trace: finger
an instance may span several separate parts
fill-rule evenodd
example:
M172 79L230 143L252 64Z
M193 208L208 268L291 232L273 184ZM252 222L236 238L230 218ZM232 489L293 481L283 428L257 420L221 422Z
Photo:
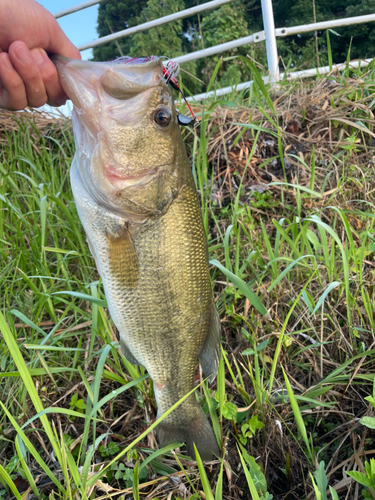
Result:
M27 101L26 90L23 81L14 68L10 60L9 56L5 51L0 54L0 107L13 111L22 110L27 106Z
M34 61L37 65L42 78L46 93L48 98L47 103L53 106L62 106L66 101L67 97L60 84L56 68L44 50L38 48L30 51Z
M11 44L8 50L9 57L15 69L23 81L26 89L28 105L35 107L39 107L43 105L47 102L47 95L41 75L37 65L31 55L30 51L24 42L20 41L16 41Z

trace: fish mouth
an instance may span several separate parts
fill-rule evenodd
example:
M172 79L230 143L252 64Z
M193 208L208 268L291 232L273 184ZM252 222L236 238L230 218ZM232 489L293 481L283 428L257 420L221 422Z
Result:
M56 66L65 66L68 64L73 66L77 68L89 68L95 66L107 66L118 68L129 69L130 72L135 68L139 70L145 70L140 73L145 73L150 71L150 69L159 67L161 63L159 58L155 56L153 60L138 63L136 62L131 62L128 66L127 63L119 60L99 62L100 61L87 61L79 59L68 58L64 56L57 54L51 54L49 57Z
M128 63L119 61L101 62L85 61L67 58L59 55L51 55L51 60L55 64L63 90L79 112L81 121L96 134L100 125L98 118L100 110L106 109L107 114L113 111L113 104L117 112L125 122L138 120L149 110L148 99L151 92L164 84L162 61L156 57L148 62L134 63ZM122 102L130 101L132 112L127 120L123 113L124 107L116 105ZM136 101L137 112L134 111ZM139 100L133 100L139 96Z
M123 189L129 187L134 187L141 184L147 184L149 181L158 176L161 170L171 165L161 165L157 166L152 170L145 173L137 174L117 173L115 168L107 164L104 168L104 174L106 178L114 187Z
M99 87L102 87L109 96L121 99L128 99L137 95L147 90L157 87L163 79L162 64L160 59L155 56L152 60L140 63L132 62L129 64L119 61L97 62L69 58L59 55L54 54L50 56L59 74L68 85L65 90L68 96L72 99L79 89L82 93L82 85L93 86L97 92Z

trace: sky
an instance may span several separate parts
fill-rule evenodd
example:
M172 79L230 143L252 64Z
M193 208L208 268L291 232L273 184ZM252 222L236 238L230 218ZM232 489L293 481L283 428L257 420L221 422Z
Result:
M57 20L65 33L75 46L98 38L96 30L97 21L98 5L95 5L88 8L61 18ZM54 13L78 4L82 2L82 0L39 0L37 1L52 13ZM64 115L69 116L71 115L72 105L69 100L65 105L58 108ZM81 52L82 59L87 60L92 58L92 48ZM53 111L56 109L46 105L44 108L48 111Z
M59 24L65 33L75 46L93 40L99 37L98 36L96 30L97 21L98 5L95 5L83 10L58 19ZM78 4L82 2L82 0L39 0L37 1L52 13L54 13L67 8ZM81 52L82 58L86 60L92 58L92 49Z

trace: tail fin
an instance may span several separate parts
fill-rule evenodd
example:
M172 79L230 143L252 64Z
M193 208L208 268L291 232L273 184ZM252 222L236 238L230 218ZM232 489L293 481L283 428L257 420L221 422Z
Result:
M159 443L162 447L175 442L185 442L186 444L188 455L193 459L195 459L194 443L203 461L209 461L213 459L213 455L219 456L220 452L215 436L207 418L201 409L199 413L194 419L183 426L177 426L163 420L156 429Z

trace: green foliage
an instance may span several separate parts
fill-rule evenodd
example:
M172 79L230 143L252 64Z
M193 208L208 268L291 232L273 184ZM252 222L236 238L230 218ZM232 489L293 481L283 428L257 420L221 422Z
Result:
M94 48L94 60L112 60L121 55L142 56L153 55L173 57L248 36L263 29L261 0L246 0L242 2L237 1L186 19L167 24ZM298 35L278 38L278 50L282 61L292 69L303 69L345 61L351 44L350 55L352 59L372 57L375 40L375 27L374 23L331 29L329 39L327 31L321 31L317 33L318 52L314 32ZM354 0L315 0L315 19L312 0L273 0L275 23L277 28L307 24L332 19L369 14L374 12L375 0L367 0L359 4ZM99 37L176 12L195 5L191 0L166 0L162 3L158 0L141 0L135 3L128 0L107 0L99 5L98 22L98 33ZM193 76L182 74L183 82L191 92L198 92L204 88L194 77L200 78L207 85L215 65L223 54L218 54L205 59L183 64L181 68ZM219 72L216 86L234 86L243 81L249 80L252 76L240 59L233 59L223 64ZM259 65L268 66L264 42L236 48L225 53L224 57L229 57L249 54Z
M100 38L115 32L123 30L134 25L139 24L138 18L141 14L143 9L147 4L147 0L140 0L136 2L130 0L107 0L99 4L98 13L98 18L97 31ZM93 59L97 61L104 61L113 60L123 55L129 55L134 43L132 37L125 37L116 41L97 47L93 48Z
M375 459L370 459L370 461L365 463L365 474L357 471L348 471L347 474L360 484L366 488L362 492L364 498L369 499L373 498L375 491Z
M222 413L223 417L227 419L228 420L235 420L236 418L237 413L237 409L236 405L230 402L228 402L223 405Z
M5 471L9 474L11 479L15 479L17 474L21 473L22 477L25 477L24 473L20 467L20 461L18 456L14 455L8 462L5 466Z
M117 454L120 450L119 446L117 446L114 442L110 442L107 446L101 445L99 446L98 450L102 457L104 458L108 458L112 456Z
M68 131L57 145L43 134L32 139L29 126L8 134L6 146L0 149L0 253L1 257L0 290L5 319L0 315L0 382L3 396L0 406L0 478L6 490L0 488L0 498L22 498L15 486L15 474L24 474L35 494L35 478L42 474L51 486L51 498L67 500L105 494L99 488L133 488L132 498L141 498L139 484L148 475L151 489L160 485L160 476L171 475L167 490L157 490L155 497L165 500L173 487L186 498L199 499L202 488L207 498L229 498L227 477L249 497L263 499L279 496L277 475L283 484L283 496L299 490L302 499L316 491L316 498L338 500L338 496L325 479L336 485L342 470L324 470L324 463L314 472L317 455L333 466L339 445L341 461L353 456L352 442L341 428L367 411L362 395L371 393L375 352L373 348L375 290L374 183L373 145L365 139L372 132L373 69L350 80L347 75L336 85L328 85L332 110L336 105L330 145L325 120L317 127L307 104L305 117L313 137L327 134L302 156L289 155L306 174L302 181L292 175L267 184L268 197L253 196L254 178L246 175L247 166L259 178L273 156L279 162L289 154L285 148L291 137L284 138L282 95L286 95L288 113L301 113L299 96L309 98L307 83L283 84L275 96L250 66L256 82L249 101L234 92L228 100L197 109L202 119L201 131L185 129L208 238L215 298L222 322L222 353L216 387L202 384L196 394L209 412L218 442L223 445L223 461L204 466L181 460L178 442L155 451L146 447L146 435L156 427L153 388L142 368L129 364L118 350L104 295L75 212L68 180L73 141ZM351 431L363 443L364 453L373 449L372 434L359 425ZM372 484L374 464L370 460L365 473L352 476L362 482L365 498ZM262 156L262 144L279 133L277 149ZM231 123L228 101L234 113L243 113L242 124ZM36 436L37 430L56 461L52 464ZM70 391L59 409L55 404L65 389ZM266 485L270 466L276 480ZM243 152L242 166L236 159L240 147ZM371 428L371 416L360 421ZM366 399L373 407L375 394ZM125 414L131 416L122 430ZM224 151L219 147L222 131Z
M375 417L365 416L360 421L361 424L371 429L375 429ZM374 378L373 392L372 396L369 396L365 397L365 401L366 399L372 406L375 410L375 380Z
M336 63L345 61L352 37L351 59L372 57L375 34L375 27L373 23L369 23L339 28L334 29L340 36L331 35L330 40L333 62ZM318 61L316 52L314 34L312 32L282 39L279 51L286 63L290 58L294 67L316 67ZM315 6L316 22L339 18L356 16L373 13L375 6L375 0L367 0L363 2L357 2L353 0L315 0ZM276 28L306 24L314 23L313 0L274 0L273 4ZM318 32L319 62L321 66L328 64L328 49L325 31Z
M76 410L79 412L83 413L86 408L86 405L83 399L78 399L78 393L74 393L69 404L72 410Z
M243 467L250 492L252 496L253 500L272 500L273 495L267 492L267 483L263 473L261 469L253 457L250 456L246 451L244 447L240 445L239 453L241 462Z
M315 491L319 490L318 491L321 498L321 500L327 500L326 490L328 485L328 482L327 477L325 471L325 466L324 461L321 461L318 468L315 473L315 480L316 484L314 484Z
M196 42L197 46L201 48L206 48L217 45L248 36L250 33L243 4L238 1L233 3L224 5L218 9L210 11L204 15L201 25L201 33L203 33L203 40L198 36ZM240 60L236 59L231 62L232 63L221 68L218 75L220 81L220 85L235 85L240 82L243 72L243 65ZM218 54L207 59L201 67L201 74L207 78L213 71L222 54ZM239 54L246 54L248 48L242 47L225 53L226 58Z
M179 20L172 23L152 28L152 29L136 34L133 39L132 49L129 55L133 57L139 56L160 55L166 55L171 58L182 53L182 41L181 37L182 27L182 21ZM143 9L141 14L138 18L138 23L140 24L175 13L185 8L184 0L163 0L163 3L158 0L148 0L146 5Z
M247 439L253 437L257 431L263 428L264 424L258 419L258 415L253 415L250 420L249 420L241 425L241 433L239 436L239 438L241 442L244 446L247 444Z
M110 471L106 474L109 481L111 481L113 474L116 480L120 480L124 482L126 488L130 488L133 486L135 479L135 472L134 468L130 468L125 466L122 462L116 462L111 465ZM138 476L139 482L143 482L147 477L148 473L146 468L139 471Z

